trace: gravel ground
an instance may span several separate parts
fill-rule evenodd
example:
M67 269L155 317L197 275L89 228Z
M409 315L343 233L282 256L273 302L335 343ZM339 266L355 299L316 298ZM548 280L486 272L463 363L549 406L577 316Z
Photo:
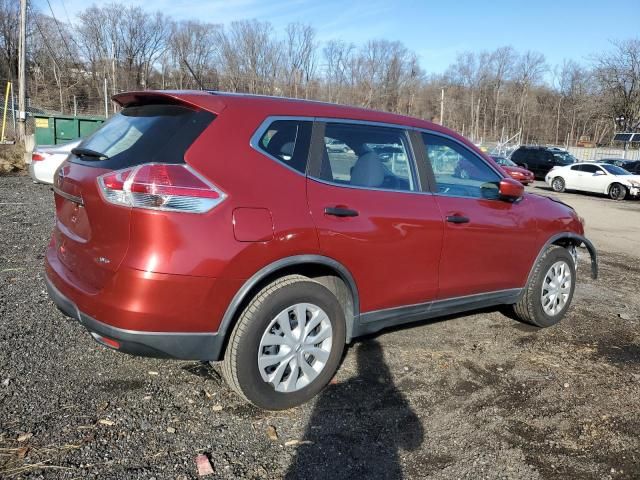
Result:
M559 326L540 331L516 322L493 310L415 325L363 339L350 346L334 383L309 405L279 413L263 412L243 403L222 383L218 368L199 363L136 358L108 350L94 343L81 326L61 315L47 297L43 279L43 254L53 222L52 195L48 187L32 184L27 177L1 177L0 188L0 478L135 478L178 479L197 478L195 456L203 452L210 458L215 474L205 478L433 478L614 479L640 477L640 270L637 257L601 251L601 279L589 279L585 262L571 312Z

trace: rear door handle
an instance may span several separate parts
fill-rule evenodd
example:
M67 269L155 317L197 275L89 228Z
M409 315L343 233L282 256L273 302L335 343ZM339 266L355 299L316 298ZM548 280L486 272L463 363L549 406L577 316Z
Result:
M470 219L467 217L459 215L453 215L451 216L447 216L446 219L447 222L457 224L469 223Z
M358 211L352 209L341 207L326 207L324 211L325 215L330 215L338 217L355 217L359 215Z

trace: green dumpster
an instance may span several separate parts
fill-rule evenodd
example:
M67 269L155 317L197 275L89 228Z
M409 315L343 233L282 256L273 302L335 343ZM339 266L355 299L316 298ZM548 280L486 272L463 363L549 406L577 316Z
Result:
M35 130L35 141L36 145L49 145L65 143L75 139L87 136L98 128L105 121L104 117L77 116L51 115L34 114Z

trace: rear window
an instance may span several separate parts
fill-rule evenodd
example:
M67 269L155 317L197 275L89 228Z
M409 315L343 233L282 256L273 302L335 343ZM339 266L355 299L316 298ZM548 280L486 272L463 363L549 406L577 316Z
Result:
M71 155L71 162L115 169L146 163L183 163L186 150L214 119L215 115L209 112L194 110L184 106L174 105L145 105L139 106L127 107L111 118L99 129L80 144L80 148L89 149L103 154L106 159Z

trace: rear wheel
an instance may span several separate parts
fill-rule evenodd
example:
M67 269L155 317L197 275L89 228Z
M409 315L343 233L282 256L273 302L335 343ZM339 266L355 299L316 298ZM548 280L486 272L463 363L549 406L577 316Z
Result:
M565 182L563 178L561 177L555 177L552 181L551 185L553 190L554 191L560 193L565 191Z
M222 368L223 374L230 387L243 398L261 408L279 410L297 406L313 398L329 381L337 369L345 343L346 326L342 308L333 294L321 284L303 276L291 275L279 279L268 285L255 296L241 315L231 335Z
M609 191L609 197L614 200L622 200L626 197L627 191L626 187L618 183L615 183L610 186Z
M550 245L538 260L520 299L513 307L513 311L518 319L539 327L547 327L557 324L565 315L571 303L575 288L576 276L575 263L570 251L560 246Z

